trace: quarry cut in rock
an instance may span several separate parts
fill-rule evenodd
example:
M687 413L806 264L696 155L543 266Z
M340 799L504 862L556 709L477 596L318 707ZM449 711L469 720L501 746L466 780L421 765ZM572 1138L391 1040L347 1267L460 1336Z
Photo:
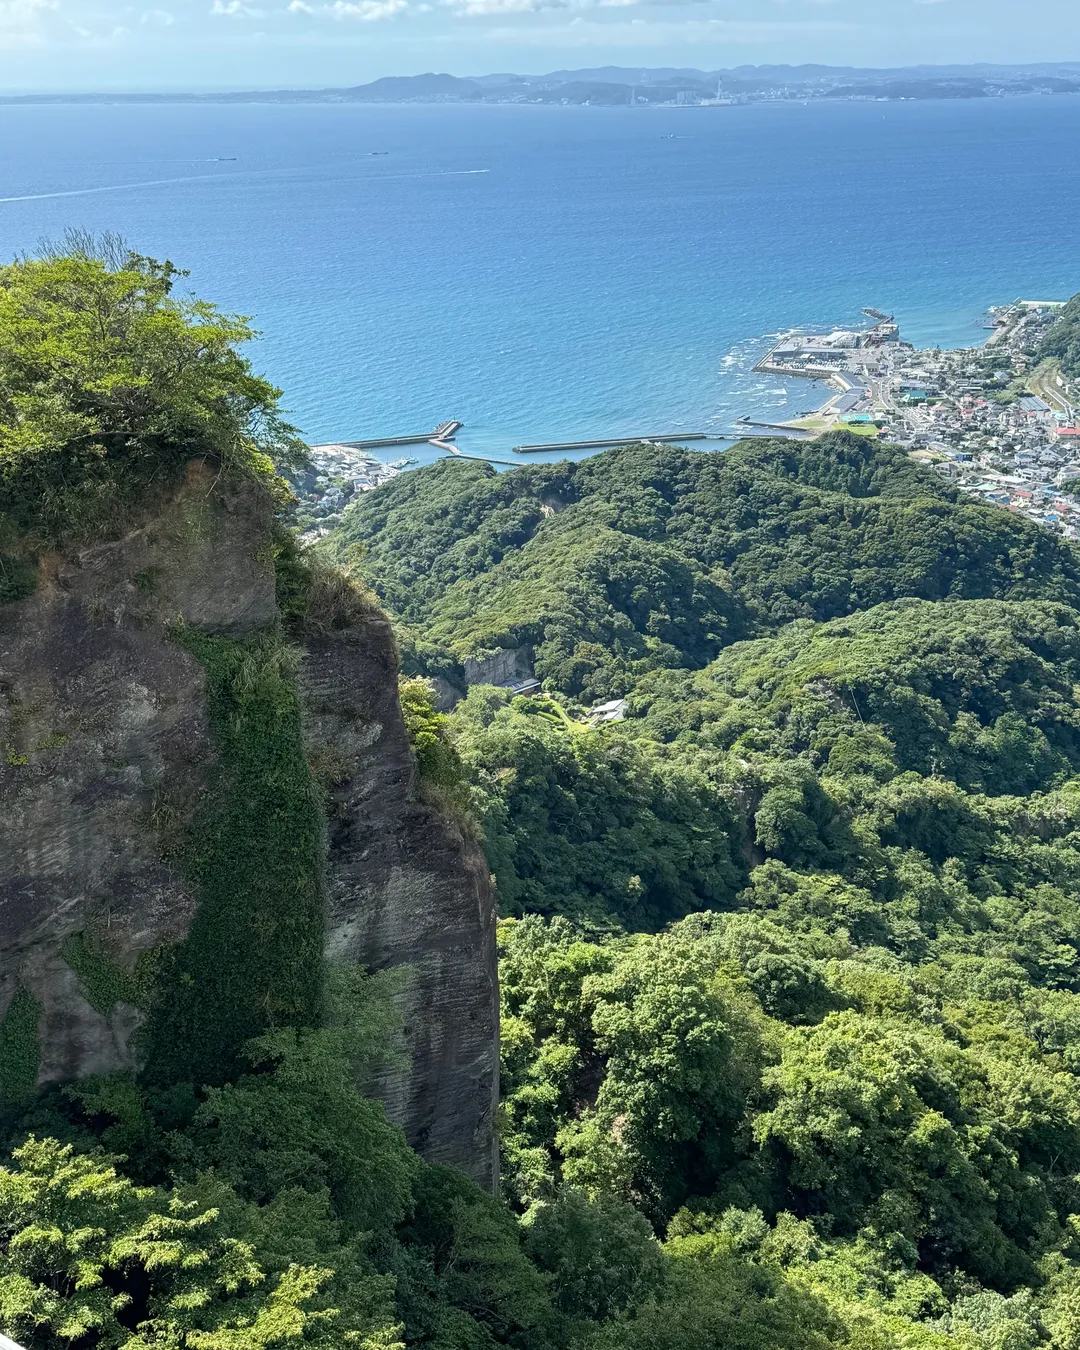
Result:
M42 559L35 593L0 608L0 1020L18 996L37 1008L37 1086L142 1066L139 1030L160 956L186 937L199 902L198 887L182 860L185 842L218 769L203 666L174 636L178 622L198 632L241 639L277 624L271 500L256 482L225 486L197 460L172 498L118 540ZM374 614L358 626L309 636L298 674L311 741L343 766L330 794L326 887L328 952L376 969L400 965L406 1057L371 1085L419 1151L492 1183L497 1011L492 895L482 851L436 809L415 799L415 770L397 698L397 663L388 623Z

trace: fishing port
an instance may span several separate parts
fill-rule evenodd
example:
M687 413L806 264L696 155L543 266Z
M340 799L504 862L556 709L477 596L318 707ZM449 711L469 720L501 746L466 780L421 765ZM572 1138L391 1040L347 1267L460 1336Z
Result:
M462 451L453 440L465 424L459 419L447 419L428 432L310 444L310 467L293 474L291 481L297 499L296 516L305 542L315 542L326 534L347 507L362 493L374 490L417 462L407 456L389 463L377 457L374 451L428 445L449 457L513 467L522 461L497 456ZM697 431L637 435L514 446L514 454L570 453L609 448L643 442L693 442L731 439Z
M460 419L450 417L428 432L310 444L310 466L292 474L290 481L297 499L296 518L304 542L312 543L323 537L345 509L362 494L393 480L401 471L418 463L414 458L404 457L388 462L379 458L374 451L428 445L448 456L512 466L516 461L462 452L452 441L465 424Z
M752 368L784 380L798 379L827 385L830 393L821 406L787 422L740 417L732 425L733 436L694 430L514 445L513 456L588 453L642 442L683 444L778 436L802 440L839 428L895 443L981 500L1024 514L1070 538L1080 538L1080 498L1069 485L1080 487L1080 390L1070 388L1057 372L1032 357L1060 308L1060 301L1017 301L988 311L989 338L983 345L952 350L920 349L903 340L894 315L875 308L863 309L870 326L816 334L797 329L782 335ZM453 441L465 423L450 417L429 431L311 445L311 466L293 477L297 520L307 541L318 540L361 494L374 490L418 461L407 456L388 462L374 452L427 445L445 456L511 467L522 459L463 451Z
M452 438L464 425L460 420L450 419L440 424L433 430L429 432L355 441L342 441L331 445L311 446L312 451L339 448L364 451L381 448L443 442Z
M831 384L835 392L823 405L806 419L774 424L739 419L744 425L763 427L773 431L807 434L827 429L828 424L852 415L858 416L888 403L887 386L900 353L914 349L903 341L893 315L868 307L862 312L874 321L873 327L865 330L838 330L822 335L793 332L787 334L756 363L753 370L787 379L794 378Z
M863 311L874 322L872 328L813 335L797 331L786 334L757 363L753 369L781 377L824 382L834 390L821 407L799 418L772 424L740 419L736 426L758 427L770 434L804 438L840 428L895 443L978 499L1026 516L1070 539L1080 534L1080 458L1080 389L1071 388L1053 363L1039 362L1035 354L1063 304L1053 300L1018 300L991 310L986 319L991 333L984 345L950 350L919 349L902 340L893 316L871 308Z

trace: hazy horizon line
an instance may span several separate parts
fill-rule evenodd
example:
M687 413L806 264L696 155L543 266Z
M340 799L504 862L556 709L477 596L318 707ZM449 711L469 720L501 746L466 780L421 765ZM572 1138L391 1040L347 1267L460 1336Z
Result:
M369 87L384 80L406 81L445 75L464 81L518 80L532 82L604 71L630 75L639 71L644 79L681 75L711 78L741 73L782 72L814 72L859 75L902 75L906 73L951 72L955 77L963 73L1080 71L1080 57L1069 60L1022 62L921 62L897 66L831 65L819 62L766 62L708 69L678 65L647 66L639 63L629 66L610 64L566 67L537 74L501 71L456 75L448 71L426 70L407 75L386 75L354 84L302 85L265 84L225 85L165 84L111 88L93 87L20 88L16 86L0 91L0 104L29 102L100 99L241 98L258 95L330 95Z

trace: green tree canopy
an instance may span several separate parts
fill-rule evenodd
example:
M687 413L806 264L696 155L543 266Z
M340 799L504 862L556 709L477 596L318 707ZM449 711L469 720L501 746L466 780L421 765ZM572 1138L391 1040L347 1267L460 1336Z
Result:
M110 240L101 247L76 239L73 249L21 260L0 269L0 550L10 558L5 570L13 585L18 563L36 550L113 531L150 497L174 487L189 460L202 459L215 468L270 481L274 463L295 462L303 449L278 412L279 391L255 374L236 349L254 335L245 319L223 314L208 302L175 296L181 273L170 263L145 258Z

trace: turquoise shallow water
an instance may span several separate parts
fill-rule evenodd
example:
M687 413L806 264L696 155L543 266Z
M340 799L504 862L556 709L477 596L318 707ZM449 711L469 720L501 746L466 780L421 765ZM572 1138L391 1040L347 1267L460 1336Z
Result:
M852 325L864 304L895 311L908 338L920 344L979 341L986 306L1018 297L1066 297L1080 287L1080 97L941 103L780 105L688 110L324 105L2 107L0 113L0 255L9 255L69 226L119 230L138 246L191 269L191 285L228 308L253 315L264 335L252 356L286 391L286 404L309 439L355 438L427 429L451 415L465 421L462 449L504 455L515 443L692 429L723 433L738 416L790 416L816 402L808 385L788 390L749 371L767 336L792 325Z

